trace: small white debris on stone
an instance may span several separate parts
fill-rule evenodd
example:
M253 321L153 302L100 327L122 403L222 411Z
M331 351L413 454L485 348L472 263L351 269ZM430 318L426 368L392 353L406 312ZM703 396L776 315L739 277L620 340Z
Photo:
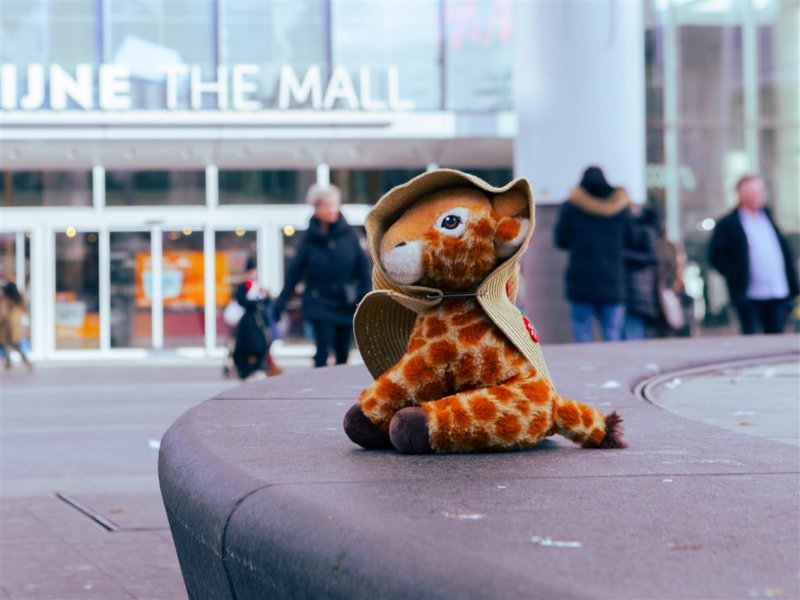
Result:
M150 439L148 442L148 447L151 449L155 450L159 450L160 448L160 440Z
M575 548L581 548L583 544L579 541L562 541L554 540L550 537L532 536L531 540L534 544L545 547Z
M447 518L459 520L479 520L484 518L485 514L466 512L468 511L457 510L453 511L442 511L442 515Z
M668 389L675 389L679 387L682 383L682 380L679 378L675 378L670 381L664 384L664 386Z
M601 387L605 389L613 389L620 388L621 384L618 382L614 380L609 380L604 383Z

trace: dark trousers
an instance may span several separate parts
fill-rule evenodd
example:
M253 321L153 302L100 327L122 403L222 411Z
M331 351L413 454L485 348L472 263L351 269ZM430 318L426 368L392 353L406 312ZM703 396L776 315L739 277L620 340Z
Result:
M742 333L746 335L756 334L762 331L767 334L783 333L788 316L789 304L788 299L755 300L747 299L736 305Z
M332 344L336 360L336 364L347 364L351 341L351 325L335 325L324 321L312 320L311 323L316 343L316 353L314 357L314 362L316 367L326 366Z

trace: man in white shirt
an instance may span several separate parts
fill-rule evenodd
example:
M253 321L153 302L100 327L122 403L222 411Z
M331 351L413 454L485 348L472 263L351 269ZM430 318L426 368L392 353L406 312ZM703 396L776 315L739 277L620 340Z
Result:
M736 309L739 317L742 333L752 334L762 331L766 333L782 333L785 327L791 300L800 293L797 270L788 240L780 233L765 205L766 189L763 181L758 175L746 175L739 180L736 187L739 206L718 222L711 240L709 255L711 265L725 277L732 302Z

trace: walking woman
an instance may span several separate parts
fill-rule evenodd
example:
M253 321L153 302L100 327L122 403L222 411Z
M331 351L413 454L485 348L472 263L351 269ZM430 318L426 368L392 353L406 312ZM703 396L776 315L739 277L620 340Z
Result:
M0 299L0 346L4 351L6 369L11 369L11 361L10 354L11 350L17 350L28 370L32 370L32 365L21 346L24 329L25 308L23 298L14 282L9 282L3 287Z
M638 249L641 242L633 226L629 196L623 188L610 186L601 168L593 166L586 169L578 186L571 191L569 198L561 207L555 229L555 242L558 248L569 251L568 267L565 276L566 294L570 304L570 314L574 340L578 342L591 342L593 338L593 322L595 318L599 321L603 341L616 341L622 338L625 315L626 273L626 256L629 251Z
M340 212L341 191L335 186L322 187L313 184L306 195L306 201L314 206L314 212L307 231L300 243L297 254L288 268L283 289L275 304L275 315L277 320L300 281L306 285L301 298L304 318L310 322L316 342L315 367L327 365L330 350L334 351L336 364L346 364L348 357L352 334L352 322L356 305L371 288L371 266L356 234Z

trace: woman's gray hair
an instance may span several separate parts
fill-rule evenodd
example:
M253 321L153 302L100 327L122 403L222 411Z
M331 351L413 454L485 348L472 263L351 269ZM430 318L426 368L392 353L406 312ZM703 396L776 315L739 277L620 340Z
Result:
M335 200L337 204L341 204L341 191L336 185L330 184L324 187L317 184L312 184L309 188L306 195L306 203L311 205L315 208L317 208L321 201L326 198L331 198Z

